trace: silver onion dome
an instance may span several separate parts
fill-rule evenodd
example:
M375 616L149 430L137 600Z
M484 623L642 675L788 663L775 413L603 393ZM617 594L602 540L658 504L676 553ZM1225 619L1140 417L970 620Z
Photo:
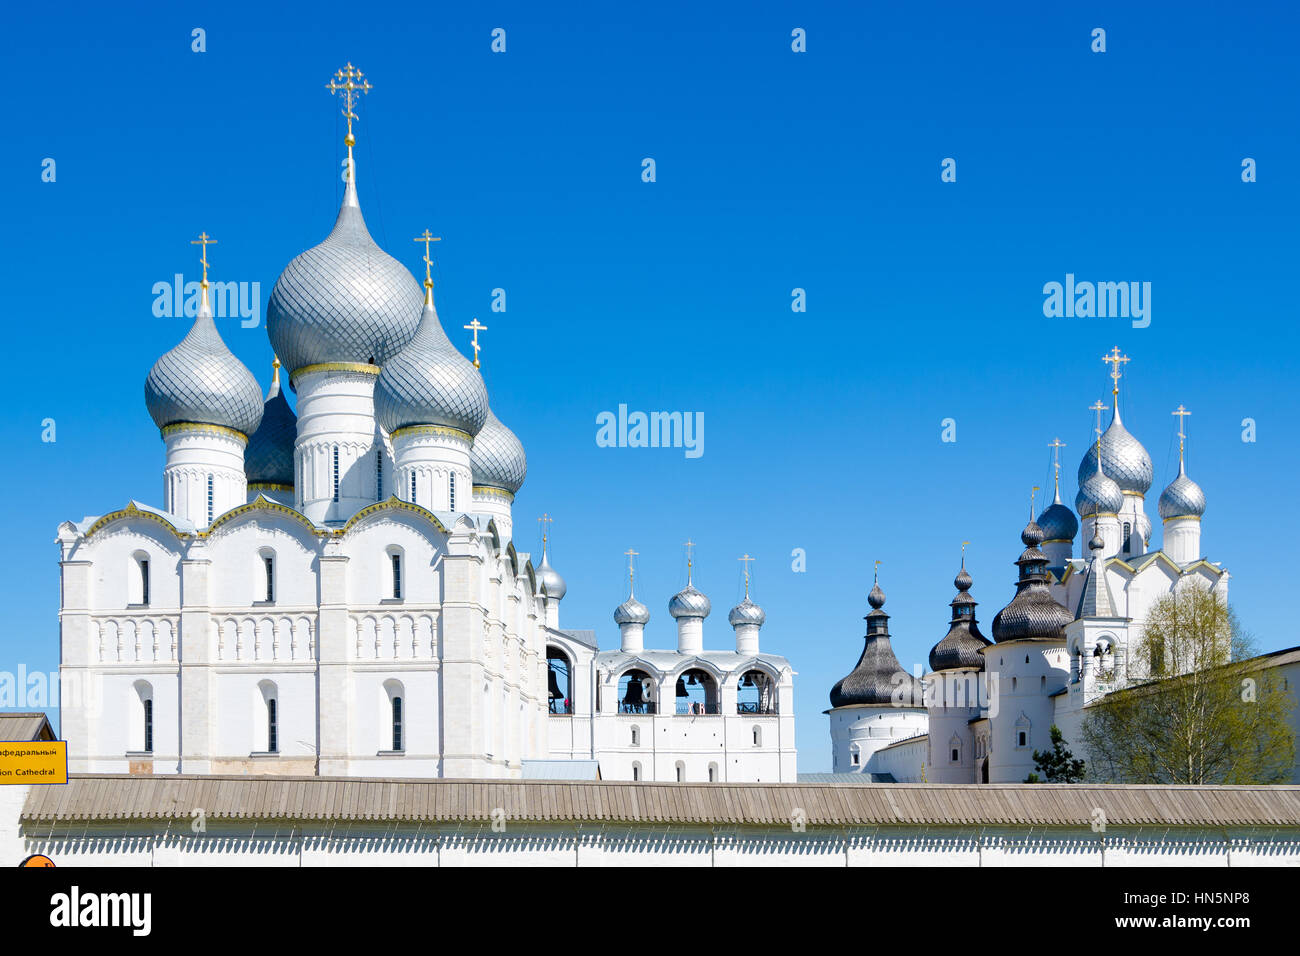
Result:
M1122 422L1118 402L1116 398L1111 423L1101 438L1101 456L1102 470L1120 487L1121 491L1145 495L1153 483L1153 468L1151 458L1140 442L1126 430ZM1078 471L1078 479L1081 485L1097 469L1097 444L1092 442L1080 463Z
M369 235L358 201L354 180L350 179L333 229L323 242L297 256L286 266L276 282L267 306L267 332L274 350L292 373L308 365L336 362L383 364L413 338L419 321L422 296L419 284L402 264L382 250Z
M1163 490L1158 503L1158 512L1161 519L1165 521L1181 517L1202 517L1206 508L1206 501L1204 493L1200 486L1187 477L1184 466L1180 464L1179 475Z
M711 612L711 603L707 596L695 588L693 584L689 583L686 587L673 596L669 603L669 613L674 619L685 618L696 618L705 619Z
M567 586L562 576L551 566L545 547L541 562L535 569L535 574L538 585L544 590L547 597L554 600L562 600L567 592Z
M731 609L728 616L729 624L733 627L744 625L756 625L761 627L765 623L766 615L762 608L746 596L740 603Z
M223 426L249 436L257 430L263 414L262 393L254 375L230 352L215 327L205 288L196 321L181 342L158 359L145 380L145 399L149 413L160 429L172 424L191 423Z
M266 400L260 425L250 437L245 453L245 473L249 483L279 484L292 486L294 482L294 449L296 438L296 417L281 390L278 369Z
M471 449L471 471L474 485L501 489L514 494L518 492L526 477L527 463L523 447L516 435L499 420L489 408L487 418L480 431L475 435Z
M379 424L390 433L407 426L434 425L454 428L475 437L483 429L489 415L487 391L478 369L452 346L439 322L430 292L426 296L415 335L399 353L386 362L376 382L374 393L375 413Z
M1101 471L1096 469L1096 459L1094 458L1094 471L1083 480L1076 498L1076 508L1081 518L1099 514L1117 514L1123 509L1123 493L1120 486Z
M628 599L615 609L614 618L616 625L637 624L644 625L648 623L650 616L648 608L631 594Z

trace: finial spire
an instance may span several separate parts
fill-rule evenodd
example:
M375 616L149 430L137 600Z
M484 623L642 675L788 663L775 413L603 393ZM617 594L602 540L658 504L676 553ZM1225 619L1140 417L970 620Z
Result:
M473 330L473 336L472 345L475 355L473 362L474 368L480 368L479 352L481 347L478 341L478 333L481 331L486 331L488 327L479 323L478 318L473 318L471 323L463 326L464 329Z
M873 584L878 583L878 579L879 567L883 562L880 560L874 560L874 569Z
M210 238L206 232L202 232L197 240L191 240L191 244L202 245L201 262L202 268L201 293L201 305L205 311L210 311L208 292L209 285L207 274L209 264L206 257L207 245L216 244L217 240Z
M1035 519L1035 506L1036 492L1040 490L1039 486L1032 486L1031 491L1030 510L1029 519L1032 523Z
M737 559L744 563L745 597L747 600L749 596L750 570L749 565L754 559L746 553L743 556Z
M687 549L688 569L688 587L691 586L693 577L693 550L695 543L688 538L684 545Z
M544 558L547 552L548 532L549 525L553 524L553 520L548 513L544 513L538 520L543 532L543 548Z
M324 87L333 94L342 96L344 105L342 112L347 121L347 132L345 140L348 150L348 165L350 182L354 178L353 173L354 168L352 151L355 141L352 126L353 121L358 119L353 109L359 102L361 96L370 92L373 88L369 81L364 79L364 74L349 62L344 68L336 71L332 80Z
M968 541L963 541L961 544L961 568L964 569L964 562L966 549L970 542Z
M426 228L421 236L415 237L414 241L425 244L425 253L423 259L426 265L426 277L424 281L425 293L425 305L432 305L432 293L433 283L431 272L433 261L431 257L431 243L440 241L441 237L436 237L431 234L430 230Z
M1059 483L1060 475L1060 449L1066 447L1066 443L1062 442L1057 436L1049 445L1053 450L1054 484L1055 503L1060 503L1060 487Z
M1101 472L1101 452L1102 438L1101 415L1108 407L1100 399L1089 408L1096 412L1097 424L1095 428L1096 440L1097 462L1098 472Z
M1119 413L1118 392L1119 394L1118 383L1122 375L1121 366L1130 362L1129 356L1121 355L1119 348L1115 346L1110 353L1102 357L1102 361L1112 366L1109 374L1113 381L1113 387L1112 391L1116 417Z
M623 553L628 556L629 590L629 596L634 598L634 559L639 553L632 549L629 549Z
M272 385L278 387L280 383L280 373L281 363L277 356L273 355L273 360L272 364L273 370L273 380Z
M1179 417L1179 428L1178 432L1179 442L1179 469L1181 475L1185 470L1185 463L1184 458L1186 433L1185 432L1185 420L1191 413L1180 403L1179 408L1170 414Z

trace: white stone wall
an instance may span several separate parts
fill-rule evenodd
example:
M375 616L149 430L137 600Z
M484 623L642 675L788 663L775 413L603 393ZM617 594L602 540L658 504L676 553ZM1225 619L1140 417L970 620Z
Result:
M924 708L856 705L847 707L834 708L829 711L833 761L832 772L845 773L868 771L873 755L881 749L899 741L925 734L928 728L928 715Z
M990 682L988 711L990 723L989 783L1022 782L1035 770L1033 751L1050 749L1050 729L1056 712L1051 695L1065 687L1069 676L1069 656L1064 642L1017 641L992 645L984 649L987 670L997 678ZM1022 729L1025 735L1023 745L1019 742Z

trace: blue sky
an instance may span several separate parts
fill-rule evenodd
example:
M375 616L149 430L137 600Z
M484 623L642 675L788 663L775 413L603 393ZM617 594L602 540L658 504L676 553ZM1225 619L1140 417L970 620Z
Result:
M525 442L530 473L515 507L518 546L537 549L536 516L553 514L553 562L570 583L561 623L596 628L603 647L618 641L610 613L626 594L623 550L639 550L638 594L651 608L648 643L674 645L666 601L685 581L684 540L698 542L695 582L714 600L705 647L732 646L726 611L742 594L740 554L755 555L753 595L769 612L762 643L794 662L801 771L828 770L827 691L858 659L873 561L879 559L898 656L909 670L943 634L963 540L984 627L1011 596L1031 485L1051 487L1049 440L1066 441L1063 496L1073 501L1075 470L1091 434L1090 404L1110 391L1101 355L1116 345L1132 358L1123 387L1125 421L1156 463L1154 499L1176 470L1175 406L1189 407L1189 472L1207 491L1204 549L1232 571L1231 600L1263 650L1293 645L1288 551L1300 531L1294 496L1297 155L1294 9L1193 3L1140 12L1124 4L1005 4L997 15L965 4L791 4L575 6L420 4L403 13L337 2L291 8L235 3L14 10L2 40L10 79L3 164L10 211L1 241L9 342L4 401L6 532L0 670L58 668L57 523L161 496L162 445L143 405L142 382L154 360L184 335L188 321L153 317L153 283L199 275L191 237L209 232L214 280L260 282L263 307L283 265L329 232L341 193L342 119L323 85L349 59L374 81L357 129L360 199L375 240L417 272L424 227L438 235L438 311L464 352L472 315L484 322L484 373L495 411ZM1152 283L1152 324L1143 330L1120 318L1044 318L1042 286L1069 273L1082 279ZM704 413L705 453L597 447L596 415L619 407ZM222 336L266 385L272 356L264 329L221 320ZM939 181L944 157L957 159L957 182ZM1244 157L1258 161L1258 182L1240 181ZM494 27L507 30L507 53L489 50ZM1090 52L1092 28L1107 30L1105 54ZM790 51L793 28L807 30L807 53ZM807 290L807 313L790 311L793 288ZM490 312L492 289L506 289L507 312ZM940 442L941 421L956 419L957 442ZM206 29L206 53L191 52L192 28ZM806 549L807 572L791 571L792 549ZM44 418L56 419L57 442L40 441ZM641 182L643 158L656 160L657 182ZM1242 419L1256 420L1257 442L1242 442ZM56 160L56 182L41 182L43 158Z

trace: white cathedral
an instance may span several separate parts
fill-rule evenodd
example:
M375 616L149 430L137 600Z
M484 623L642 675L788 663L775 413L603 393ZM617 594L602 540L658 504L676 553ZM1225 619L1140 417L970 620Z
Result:
M153 365L145 384L145 401L165 446L161 507L133 501L119 510L61 525L60 669L63 686L62 728L72 772L291 774L385 777L504 777L583 774L623 780L794 781L793 671L785 658L759 651L763 611L747 597L729 615L735 638L725 650L705 650L702 634L711 603L690 581L669 603L679 633L676 648L648 651L642 639L649 612L633 595L616 609L621 649L600 652L591 631L560 630L559 607L567 588L545 551L536 566L512 541L512 503L526 476L526 457L519 439L493 414L478 363L467 360L450 342L435 311L427 229L424 286L370 238L358 201L351 109L369 85L350 64L329 87L346 98L348 166L344 199L330 234L284 267L267 306L267 331L278 361L268 396L218 335L209 300L206 234L200 300L190 333ZM281 389L280 362L296 395L296 416Z
M1061 500L1058 463L1053 502L1024 528L1016 594L993 619L991 642L978 628L970 575L963 564L956 577L949 631L929 652L929 672L919 679L903 671L892 648L880 585L871 590L866 645L855 669L832 689L830 717L834 770L901 782L974 783L1023 782L1034 769L1033 751L1050 749L1049 730L1055 723L1076 756L1084 756L1079 739L1085 705L1143 675L1129 672L1129 650L1140 640L1148 610L1160 597L1189 586L1206 587L1227 600L1229 572L1201 555L1201 520L1207 504L1201 488L1186 475L1182 425L1178 472L1161 494L1157 506L1163 532L1161 549L1151 549L1152 526L1144 502L1154 480L1151 456L1123 424L1119 403L1120 366L1129 360L1116 349L1106 356L1114 383L1110 427L1101 432L1099 402L1097 436L1080 463L1075 507L1083 524ZM1083 545L1075 555L1076 535Z

